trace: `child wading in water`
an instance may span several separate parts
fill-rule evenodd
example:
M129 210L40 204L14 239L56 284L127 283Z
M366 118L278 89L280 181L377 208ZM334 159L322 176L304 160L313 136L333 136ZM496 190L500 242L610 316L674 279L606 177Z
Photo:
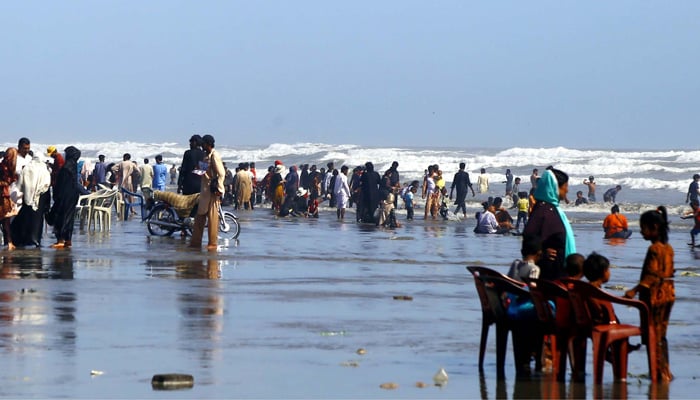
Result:
M666 207L660 206L656 210L644 212L640 218L641 233L645 239L651 242L645 258L639 284L625 293L625 297L632 298L639 292L639 299L648 305L650 310L651 320L656 333L657 347L657 372L659 381L667 382L673 379L669 364L668 345L666 335L671 310L675 300L675 291L673 279L674 273L674 250L668 242L668 234L669 230ZM655 345L651 343L647 345Z

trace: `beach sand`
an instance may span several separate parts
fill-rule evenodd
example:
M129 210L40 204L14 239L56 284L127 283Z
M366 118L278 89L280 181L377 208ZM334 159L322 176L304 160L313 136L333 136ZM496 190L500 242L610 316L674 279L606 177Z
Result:
M603 386L593 388L589 355L587 384L553 384L545 380L516 383L510 342L506 362L506 381L495 379L495 329L490 333L484 375L478 374L477 361L482 312L467 265L484 265L504 272L519 253L520 239L515 236L476 236L472 231L475 221L421 221L422 217L393 231L355 223L352 212L340 223L332 210L324 210L320 219L275 219L266 208L239 212L243 229L238 242L224 243L216 253L189 249L182 237L151 237L139 219L114 223L110 233L76 231L71 250L50 250L51 237L44 237L44 248L2 252L0 291L0 396L7 398L403 398L590 397L693 398L700 339L697 316L698 278L684 274L697 272L695 253L686 249L687 230L672 231L672 243L676 246L677 296L669 331L672 370L677 378L669 385L653 385L640 375L647 374L645 351L630 354L628 383L614 384L610 364L606 366ZM615 264L610 285L630 286L636 282L648 243L637 234L619 246L603 241L599 225L573 224L580 252L600 251ZM163 393L151 388L151 377L163 373L182 373L194 375L193 388ZM433 386L433 375L443 367L450 379L443 387ZM634 310L620 319L634 318Z

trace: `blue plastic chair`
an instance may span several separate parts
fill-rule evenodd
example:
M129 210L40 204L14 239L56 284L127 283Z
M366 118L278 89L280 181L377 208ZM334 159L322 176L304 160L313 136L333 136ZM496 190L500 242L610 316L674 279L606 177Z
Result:
M124 202L123 217L125 221L128 220L131 213L132 208L140 207L140 216L142 220L145 218L145 201L142 195L126 190L123 186L120 190L122 194L122 201Z

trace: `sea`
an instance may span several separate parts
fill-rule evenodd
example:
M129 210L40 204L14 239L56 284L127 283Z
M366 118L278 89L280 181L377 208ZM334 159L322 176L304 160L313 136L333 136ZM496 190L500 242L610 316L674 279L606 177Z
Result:
M611 205L602 202L604 191L619 185L623 188L616 199L623 213L640 214L644 211L662 205L667 207L670 215L680 215L687 211L686 194L693 175L700 172L700 151L677 150L649 151L618 149L577 149L561 147L481 149L477 148L405 147L369 147L350 144L298 143L288 144L277 143L264 146L232 146L218 145L216 149L230 168L235 168L240 162L255 162L260 177L278 159L286 165L316 164L319 169L331 162L337 167L346 165L352 168L370 161L380 173L389 168L393 161L398 161L401 180L404 184L416 179L421 181L427 166L438 164L448 185L463 161L474 185L482 167L486 170L490 185L489 193L474 198L468 197L467 202L477 209L487 196L503 196L505 192L505 170L510 169L514 176L522 178L521 190L527 191L530 187L529 178L535 167L541 172L550 165L567 173L570 177L568 198L573 202L579 189L586 197L588 188L582 182L593 175L597 184L597 203L575 207L576 218L591 214L596 219L602 213L608 213ZM162 155L165 164L179 166L188 144L133 142L62 143L54 144L60 150L72 144L81 150L83 159L95 162L99 154L105 155L107 163L120 161L125 153L131 154L132 160L140 163L147 157L152 164L156 155ZM43 150L50 144L32 143L33 149ZM17 146L6 142L4 146Z
M679 218L689 209L685 194L700 161L700 152L680 151L587 150L560 148L465 149L455 148L382 148L314 143L300 143L263 146L216 146L229 166L254 160L259 174L278 159L288 166L301 163L355 167L371 160L380 172L398 160L402 183L421 178L428 165L439 164L448 183L462 161L474 181L484 167L492 183L489 192L468 197L468 218L450 213L447 219L423 220L420 208L414 221L406 221L404 209L398 209L400 227L392 230L355 222L354 209L349 209L345 220L338 220L334 209L322 204L319 218L277 218L266 204L252 210L234 210L241 224L241 236L235 241L220 240L216 252L189 248L187 236L152 237L138 215L122 222L114 214L110 231L75 228L71 250L51 250L52 234L47 228L41 249L0 250L0 398L322 398L326 399L389 398L695 398L700 334L697 299L700 295L700 252L687 245L693 220ZM614 382L610 365L605 365L603 385L593 385L589 353L586 383L556 383L545 377L516 381L510 343L506 361L506 380L496 380L494 327L489 333L483 373L477 364L482 313L468 265L484 266L506 273L512 260L520 257L519 235L476 235L473 214L488 197L503 196L506 168L523 180L521 188L528 191L532 168L543 169L550 164L570 175L569 199L578 190L587 191L582 182L592 174L598 184L598 202L581 206L561 205L573 226L578 252L586 255L594 251L608 257L613 267L606 291L619 295L637 282L648 244L638 232L638 214L664 204L669 210L671 226L670 242L675 248L676 298L668 333L673 383L659 386L648 381L645 349L630 354L627 382ZM162 154L167 165L179 165L186 146L174 143L103 142L99 143L31 143L35 152L52 145L78 147L86 160L95 161L99 154L116 163L128 151L137 162ZM601 224L613 204L601 202L603 191L618 184L623 188L616 199L634 234L627 240L604 240ZM164 392L150 385L152 376L166 373L191 374L195 385ZM638 317L634 309L616 309L621 321L633 324ZM447 383L436 387L432 377L443 368L449 376Z

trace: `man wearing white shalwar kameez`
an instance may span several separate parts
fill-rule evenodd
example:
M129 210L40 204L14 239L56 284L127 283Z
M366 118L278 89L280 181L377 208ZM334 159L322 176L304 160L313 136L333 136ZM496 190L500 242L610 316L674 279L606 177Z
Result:
M348 166L342 166L341 170L339 174L336 168L334 171L334 176L336 173L335 186L333 189L335 195L337 211L337 219L344 219L345 209L346 208L350 198L350 191L347 179Z

